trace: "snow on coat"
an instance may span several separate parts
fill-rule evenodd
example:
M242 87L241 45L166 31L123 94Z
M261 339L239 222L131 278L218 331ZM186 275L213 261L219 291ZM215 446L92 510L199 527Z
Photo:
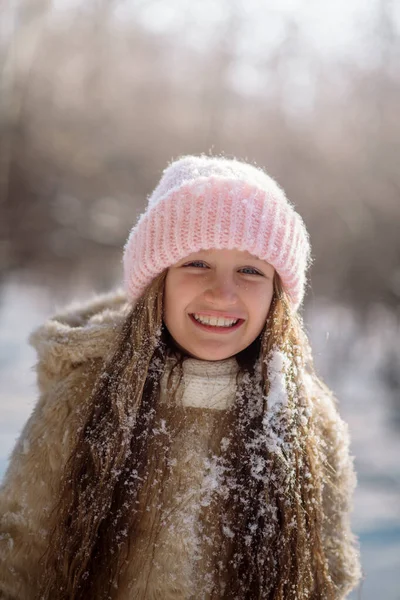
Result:
M30 341L38 353L37 373L40 398L15 447L0 492L0 598L6 600L33 600L36 596L40 572L39 560L45 551L48 537L49 518L56 496L62 470L74 443L79 410L87 401L104 361L112 346L126 316L127 302L122 292L99 297L84 305L77 305L48 321L31 335ZM349 524L350 503L355 484L353 465L350 457L347 427L339 417L332 397L320 392L313 404L327 463L331 474L324 487L324 510L323 541L329 560L331 574L343 597L359 579L360 573L357 551ZM171 544L171 537L165 546L177 567L172 575L176 582L175 587L165 583L167 566L158 580L153 572L152 583L144 595L140 595L141 577L144 554L139 551L140 541L132 555L127 577L119 588L117 600L130 600L134 598L188 599L201 597L189 593L185 578L189 581L188 556L197 549L186 542ZM177 478L181 481L197 478L191 462L181 460L177 468ZM191 527L190 514L181 514L181 520ZM148 532L143 522L142 536L145 541ZM196 439L200 445L205 443L201 435ZM134 580L136 592L132 586Z

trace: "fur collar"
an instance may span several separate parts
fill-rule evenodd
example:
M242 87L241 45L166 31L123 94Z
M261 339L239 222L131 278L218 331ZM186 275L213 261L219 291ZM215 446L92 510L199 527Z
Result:
M129 305L124 292L118 290L111 293L97 296L84 303L74 303L48 320L30 335L29 342L37 351L38 359L38 369L44 368L48 376L57 376L89 360L105 358L125 318Z

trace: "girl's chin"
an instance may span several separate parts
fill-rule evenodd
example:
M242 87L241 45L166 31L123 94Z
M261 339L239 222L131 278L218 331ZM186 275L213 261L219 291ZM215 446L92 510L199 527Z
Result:
M224 360L233 356L240 352L243 348L230 348L232 349L224 348L199 348L191 346L190 344L180 343L170 334L170 343L180 352L184 355L195 359L207 361L215 361Z
M203 351L196 351L194 348L189 350L183 350L187 356L195 359L207 361L219 361L227 359L237 354L239 351L214 351L210 350L210 351L205 350Z

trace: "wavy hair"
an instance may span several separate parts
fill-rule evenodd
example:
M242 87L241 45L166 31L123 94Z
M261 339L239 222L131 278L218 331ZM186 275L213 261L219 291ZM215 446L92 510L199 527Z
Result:
M304 373L316 380L307 339L299 318L292 310L279 278L275 275L273 299L265 327L253 344L236 356L239 366L236 397L227 426L228 449L222 458L225 476L224 483L210 502L216 516L213 529L214 548L209 568L212 579L210 599L333 600L336 596L321 538L323 516L320 453L313 425ZM46 553L38 600L102 600L118 597L116 589L135 543L140 522L139 499L148 470L150 440L156 417L161 375L173 342L162 323L165 272L156 278L126 316L110 358L104 364L85 408L74 445L64 470L53 516L54 523ZM269 404L283 382L284 403ZM177 356L176 367L179 371L185 357L173 348Z

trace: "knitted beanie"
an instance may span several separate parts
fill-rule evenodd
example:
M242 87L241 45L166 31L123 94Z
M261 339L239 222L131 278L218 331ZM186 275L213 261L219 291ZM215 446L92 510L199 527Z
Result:
M302 303L306 279L306 271L310 261L310 248L308 236L303 220L288 201L284 192L273 179L261 170L249 164L217 157L199 156L186 156L169 165L164 171L161 180L149 198L147 208L131 231L125 246L123 259L125 285L128 297L133 302L137 300L154 277L186 256L202 249L236 249L248 252L272 265L278 273L295 309Z

